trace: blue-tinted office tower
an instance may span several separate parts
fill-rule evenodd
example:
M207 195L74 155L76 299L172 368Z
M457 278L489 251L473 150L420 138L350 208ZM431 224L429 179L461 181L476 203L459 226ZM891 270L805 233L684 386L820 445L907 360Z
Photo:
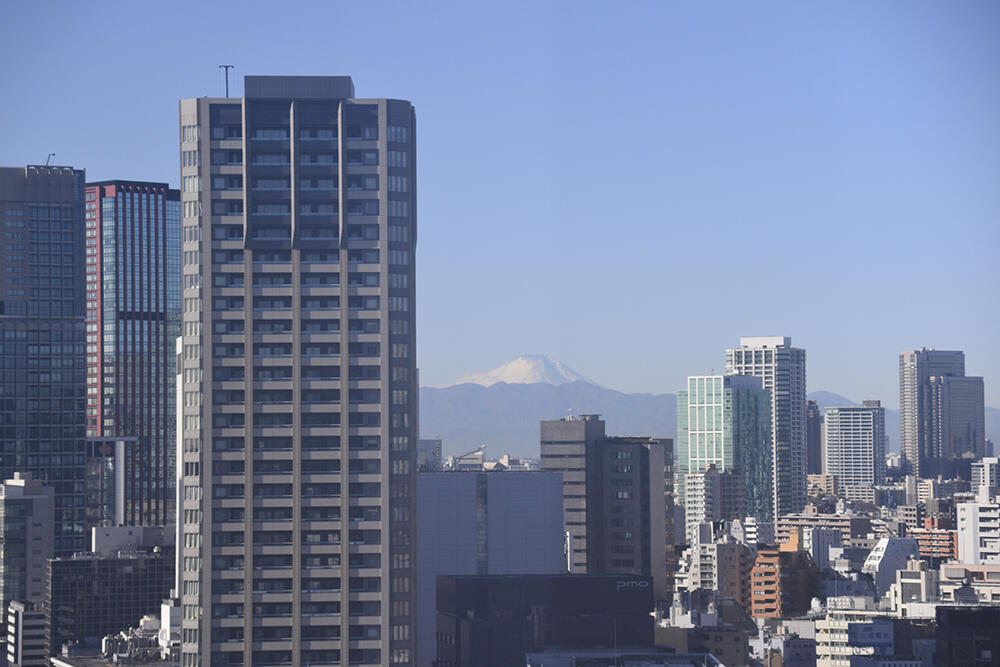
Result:
M176 412L176 340L180 334L181 304L181 224L179 191L170 189L166 184L117 180L86 184L87 351L88 355L87 384L88 436L103 438L136 438L135 445L122 449L115 465L122 465L118 520L128 525L160 526L173 523L175 506Z
M0 233L4 234L0 262L0 479L12 478L15 472L28 473L54 490L55 553L58 557L86 549L84 470L86 418L86 378L84 270L84 171L62 166L29 166L21 168L0 168Z
M678 393L678 422L677 485L680 502L684 502L685 486L683 482L688 473L703 472L712 464L720 471L731 470L744 476L746 489L746 514L767 522L773 519L772 489L773 459L771 444L771 404L770 391L763 388L761 378L734 375L689 376L686 388Z

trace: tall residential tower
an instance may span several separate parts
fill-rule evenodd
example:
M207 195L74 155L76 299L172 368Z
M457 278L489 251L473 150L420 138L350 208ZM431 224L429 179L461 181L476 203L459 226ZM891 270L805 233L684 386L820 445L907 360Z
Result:
M415 172L415 114L409 101L356 98L350 77L247 77L244 98L190 98L180 102L181 193L183 244L183 338L180 350L182 470L182 665L409 665L414 661L414 508L417 384L414 326Z
M864 400L862 406L832 407L826 409L824 424L826 442L824 468L827 474L836 476L837 489L852 488L869 488L884 482L886 445L885 410L877 400Z
M792 347L791 337L740 337L740 348L726 350L726 373L763 378L764 388L771 391L772 401L771 417L772 423L773 478L774 510L775 516L799 511L805 506L807 457L806 444L806 350Z

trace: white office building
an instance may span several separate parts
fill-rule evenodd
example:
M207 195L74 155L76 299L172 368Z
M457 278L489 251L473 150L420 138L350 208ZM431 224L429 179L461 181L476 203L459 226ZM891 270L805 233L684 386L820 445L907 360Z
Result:
M1000 563L1000 505L993 503L977 503L961 503L957 505L959 562L966 564Z
M865 400L862 406L838 407L827 408L824 423L825 435L824 470L835 477L838 488L843 490L864 488L869 489L883 481L885 472L886 431L885 426L885 410L877 400Z

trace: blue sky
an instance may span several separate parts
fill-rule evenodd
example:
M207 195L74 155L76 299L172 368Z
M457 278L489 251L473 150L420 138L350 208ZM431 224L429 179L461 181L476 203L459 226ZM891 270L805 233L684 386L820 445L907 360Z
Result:
M0 165L36 164L55 151L55 162L87 168L89 177L178 181L177 99L223 93L220 63L234 63L233 95L241 95L243 74L350 74L360 96L409 98L417 107L419 147L418 352L423 384L443 384L525 353L549 353L602 384L627 391L676 392L686 376L721 368L724 349L743 335L789 335L809 352L809 388L898 404L897 353L920 345L966 350L968 373L986 376L987 404L1000 405L1000 355L995 354L1000 316L1000 2L527 3L357 2L82 3L5 1L0 9Z

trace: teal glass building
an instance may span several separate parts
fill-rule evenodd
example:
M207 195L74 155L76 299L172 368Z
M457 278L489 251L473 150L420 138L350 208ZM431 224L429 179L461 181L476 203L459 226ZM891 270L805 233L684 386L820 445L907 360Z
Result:
M763 387L761 378L734 375L688 376L686 388L678 393L677 484L680 504L684 502L684 480L687 473L703 471L713 463L720 471L730 469L745 476L747 515L766 521L773 521L772 480L773 459L771 443L771 392Z

